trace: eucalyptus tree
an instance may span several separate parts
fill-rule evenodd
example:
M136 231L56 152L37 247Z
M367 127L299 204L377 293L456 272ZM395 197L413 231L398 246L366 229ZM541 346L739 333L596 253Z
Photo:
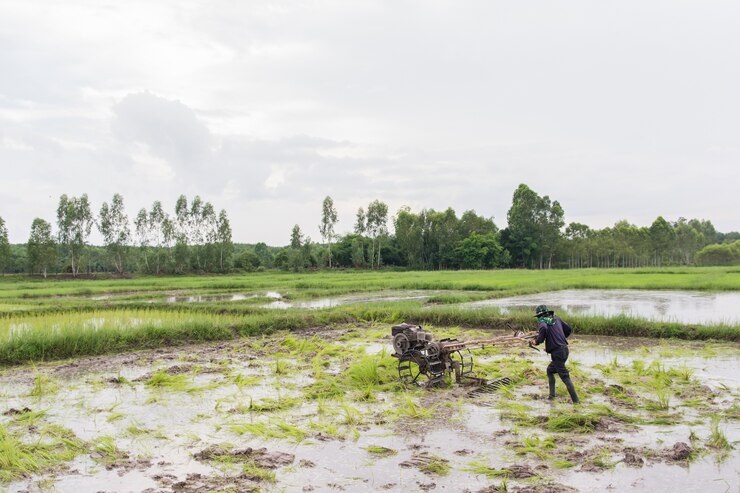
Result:
M356 219L354 227L354 232L358 235L365 235L367 226L366 218L366 214L364 208L360 207L357 211L356 215Z
M370 264L372 269L375 260L375 265L379 268L381 264L381 244L382 238L388 234L387 224L388 214L388 208L386 204L378 200L369 203L366 216L366 230L372 241L371 246ZM377 250L377 256L374 254Z
M323 201L322 208L321 222L319 225L319 230L321 235L328 244L328 252L329 268L332 268L332 254L331 250L332 244L332 240L335 235L334 229L338 221L337 212L332 199L330 196L326 196Z
M188 245L190 240L191 222L191 216L186 195L180 195L175 204L175 214L173 224L173 237L174 241L173 262L174 271L180 273L187 269L189 252Z
M655 266L661 266L665 260L666 256L670 255L671 249L675 241L675 232L672 226L662 216L658 216L649 228L650 239Z
M209 270L207 265L208 255L203 252L211 249L216 244L218 217L212 204L209 202L201 203L198 204L198 207L191 211L192 217L191 221L192 227L192 235L196 261L196 265L199 270ZM192 206L197 204L195 199Z
M590 267L591 262L589 248L589 239L592 235L592 231L587 225L575 222L571 222L565 229L565 235L568 257L568 267L574 268Z
M681 263L688 265L692 263L695 253L700 250L704 243L704 236L702 232L694 227L691 223L681 216L673 225L676 240L675 249Z
M32 221L30 236L27 245L27 258L29 271L34 272L41 272L46 279L49 268L55 265L57 257L57 246L52 233L52 227L50 223L40 218L36 218Z
M713 224L708 220L691 219L688 224L697 231L701 233L702 237L702 243L701 247L708 245L713 244L718 242L718 234Z
M537 228L539 232L540 257L539 262L539 267L543 268L546 259L548 269L552 267L553 258L561 244L562 235L561 230L564 225L564 212L561 206L557 200L551 202L550 198L546 195L539 200L537 204Z
M9 262L11 256L10 247L7 228L4 219L0 216L0 272L4 272L5 269Z
M139 212L134 222L137 239L143 255L145 264L145 269L156 274L160 274L164 268L166 263L169 251L175 238L174 225L169 216L164 209L160 201L154 201L148 213L144 207ZM149 252L151 251L153 258L153 265L149 265Z
M129 246L131 238L130 227L128 217L125 213L124 208L123 197L117 193L113 195L110 206L105 202L102 204L99 215L98 228L103 238L104 244L112 260L116 270L120 274L124 272L125 264L125 259Z
M226 270L233 252L232 231L226 211L222 209L219 214L216 227L216 234L215 238L218 254L219 266L219 270L224 273Z
M57 221L59 242L66 250L70 260L72 274L75 278L79 274L80 259L85 249L94 221L87 194L77 197L68 197L64 193L60 198L57 210Z
M394 225L396 240L400 250L401 256L409 267L419 269L426 268L423 255L424 241L422 224L419 215L413 213L408 206L402 206L397 213L394 219Z
M147 211L145 208L141 208L134 219L134 229L136 241L140 251L144 262L144 269L148 272L150 272L150 268L148 260L148 254L151 247L152 239L152 232L149 223Z
M290 245L291 249L300 249L303 239L303 235L299 225L295 224L291 230Z
M459 222L455 212L451 207L442 212L436 212L432 211L428 214L430 227L429 232L435 246L432 256L435 267L440 270L449 268L454 260L454 248L456 244L460 239L458 235L459 227Z

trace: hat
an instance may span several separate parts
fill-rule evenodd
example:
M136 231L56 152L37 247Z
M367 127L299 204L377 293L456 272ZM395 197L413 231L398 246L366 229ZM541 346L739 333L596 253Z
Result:
M538 317L548 315L553 315L554 313L553 311L548 309L549 308L545 305L538 305L535 310L535 317Z

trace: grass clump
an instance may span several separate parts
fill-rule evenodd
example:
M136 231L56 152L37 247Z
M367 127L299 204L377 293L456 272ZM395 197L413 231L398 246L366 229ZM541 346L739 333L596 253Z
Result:
M375 445L370 445L366 447L365 446L365 450L372 455L378 457L388 457L396 455L398 453L396 450L381 446Z
M727 438L723 431L719 428L720 420L718 417L713 417L710 426L710 434L706 443L708 447L722 451L728 451L734 448Z
M299 443L305 440L307 436L306 432L298 427L289 423L282 421L273 420L268 422L240 423L231 425L229 429L238 434L249 434L258 438L275 439L284 439Z
M419 420L430 419L436 416L437 412L437 406L435 405L426 407L420 404L408 394L404 394L401 400L401 402L396 405L393 410L388 412L392 415L391 416L397 419L401 418Z
M535 435L531 435L523 438L521 443L513 448L518 455L533 455L542 460L545 460L549 458L551 454L549 451L555 448L554 438L551 436L544 438Z
M49 394L53 394L57 392L59 388L58 382L57 382L52 378L41 373L37 373L34 378L34 383L29 393L30 396L39 398Z
M269 469L260 466L252 460L245 462L242 466L242 473L249 479L259 482L265 482L276 483L276 473Z
M89 446L92 451L91 456L94 459L105 464L112 464L118 461L118 460L127 458L128 454L118 448L114 437L106 435L95 438L95 439L90 442Z
M33 428L24 428L20 430L13 430L0 423L0 482L8 482L52 469L62 463L72 460L85 451L85 444L70 431L64 428L56 426L47 426L38 431L33 431ZM25 439L21 438L25 435Z
M170 374L165 370L161 370L154 373L146 380L145 384L149 387L160 389L164 389L176 391L183 391L187 392L197 389L191 384L189 376L184 374Z
M474 474L475 475L482 475L490 479L499 478L508 478L512 474L510 470L505 468L499 469L491 467L485 463L480 461L471 461L463 470Z

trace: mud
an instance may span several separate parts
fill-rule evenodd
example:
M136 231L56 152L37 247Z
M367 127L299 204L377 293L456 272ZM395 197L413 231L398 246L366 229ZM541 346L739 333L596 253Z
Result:
M611 491L724 491L738 480L740 429L738 422L740 391L727 367L740 363L736 346L674 342L668 348L656 341L620 349L614 340L576 338L568 365L585 403L573 408L559 383L557 400L546 400L545 355L516 349L488 352L474 357L482 373L492 367L512 380L490 393L473 393L470 386L456 385L436 390L376 388L368 400L358 400L353 393L318 401L305 398L303 391L314 382L311 353L286 355L280 343L289 334L153 350L21 367L0 373L0 423L15 432L60 425L88 443L106 436L113 439L118 452L112 456L87 451L55 468L0 484L0 491L105 491L109 492L294 491L509 491L538 492ZM674 382L666 411L650 411L645 403L656 399L636 380L631 384L603 371L604 365L616 361L618 369L661 358L668 349L677 354L660 359L667 370L686 367L711 377L711 386L702 381ZM337 378L362 352L380 358L391 339L365 337L364 333L376 326L318 327L289 335L346 347L327 361L328 367ZM720 416L719 428L732 448L720 451L709 447L710 417ZM153 388L146 383L157 373L166 373L187 383L184 389ZM40 375L57 385L46 392L33 392ZM572 431L551 431L565 415ZM660 413L670 416L669 424L649 424ZM278 359L289 366L285 373L275 372Z

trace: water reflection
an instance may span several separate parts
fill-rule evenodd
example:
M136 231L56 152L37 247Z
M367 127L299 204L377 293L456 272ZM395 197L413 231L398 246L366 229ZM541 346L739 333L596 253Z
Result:
M248 295L239 293L235 294L188 295L170 295L165 298L165 302L172 303L187 303L202 302L225 301L238 301L263 297L278 300L282 298L280 293L269 291L268 292L259 294L252 294Z
M658 321L671 321L697 324L724 323L735 325L740 323L740 293L736 292L711 293L695 291L608 290L585 289L587 290L567 290L466 303L462 306L471 307L494 306L500 307L504 313L517 309L527 308L532 310L536 305L544 303L555 310L577 315L588 315L611 316L624 315Z
M420 299L427 299L440 291L404 291L406 292L380 293L365 293L358 295L350 295L346 296L299 301L292 301L276 300L263 307L279 309L298 308L316 309L327 308L348 304L388 301L396 301Z

